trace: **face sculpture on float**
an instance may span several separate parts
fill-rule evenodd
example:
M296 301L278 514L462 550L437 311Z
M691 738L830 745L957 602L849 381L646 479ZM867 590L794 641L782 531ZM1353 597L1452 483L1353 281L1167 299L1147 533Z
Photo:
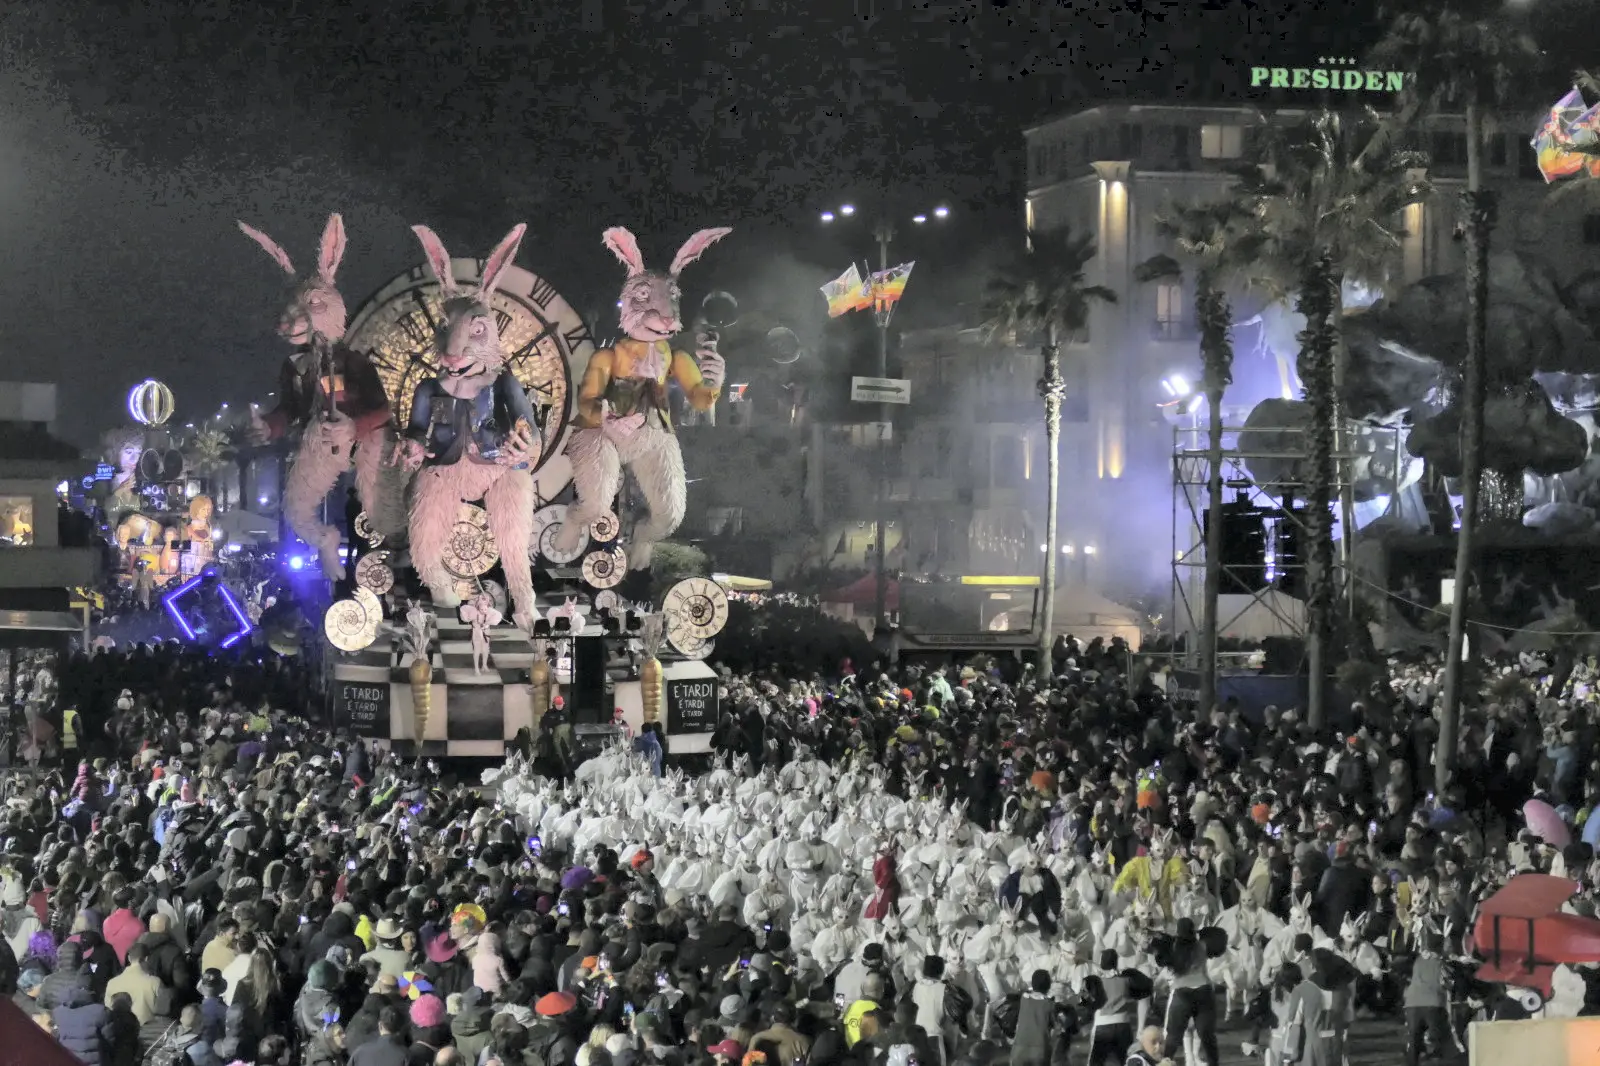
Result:
M439 238L426 226L413 227L424 249L430 271L443 288L445 319L436 332L438 376L420 382L415 390L409 423L396 459L408 470L421 470L414 483L409 522L412 562L431 591L435 607L455 607L461 602L444 558L462 503L482 499L514 606L513 619L523 629L532 624L534 604L528 547L533 525L534 484L530 468L538 463L541 440L537 418L522 386L506 365L490 300L514 259L526 227L518 223L486 260L478 287L463 292L454 279L450 257Z
M716 228L696 232L679 250L667 272L647 270L634 235L624 228L611 228L603 234L604 242L629 270L621 292L621 327L628 338L592 354L580 389L576 427L566 450L572 462L576 497L555 540L562 551L576 547L588 524L608 511L621 486L623 465L630 466L649 506L650 518L635 529L627 556L630 570L649 567L653 545L671 534L683 520L686 504L685 476L680 448L673 432L667 404L668 376L677 382L695 410L709 410L718 401L726 369L714 342L701 341L694 356L671 349L670 338L681 331L679 273L732 229Z
M382 517L393 510L382 503L381 470L390 415L388 400L375 369L365 357L343 346L347 311L334 279L347 245L341 215L330 215L321 239L316 272L300 281L287 252L268 235L240 221L240 229L267 252L287 276L296 280L278 326L278 334L297 349L281 366L277 408L263 416L252 412L251 440L264 445L300 429L302 436L284 491L284 514L295 533L318 553L324 576L332 581L343 575L340 530L319 522L318 509L341 475L354 465L358 496L376 529L395 534L397 522Z

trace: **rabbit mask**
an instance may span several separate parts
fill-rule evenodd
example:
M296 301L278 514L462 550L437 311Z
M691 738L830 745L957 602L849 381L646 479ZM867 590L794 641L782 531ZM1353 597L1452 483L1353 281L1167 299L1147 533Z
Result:
M316 336L330 343L343 339L347 324L347 311L342 297L335 286L335 276L345 251L346 239L341 215L335 213L329 216L320 241L317 270L313 275L300 280L286 251L268 235L240 221L239 228L267 252L295 284L279 322L278 333L283 339L296 346L309 345Z
M527 225L520 222L508 233L485 261L478 286L472 291L462 290L454 279L450 256L435 233L426 226L412 226L424 250L430 271L440 284L444 297L444 322L439 326L437 341L441 374L450 380L480 376L491 377L499 373L505 362L495 317L490 302L515 257Z
M626 228L614 227L604 231L603 242L629 270L620 295L620 322L623 332L632 339L649 343L668 339L683 329L680 314L681 292L677 280L682 270L701 256L710 245L731 233L731 228L715 228L702 230L692 235L678 251L667 273L646 269L635 236Z

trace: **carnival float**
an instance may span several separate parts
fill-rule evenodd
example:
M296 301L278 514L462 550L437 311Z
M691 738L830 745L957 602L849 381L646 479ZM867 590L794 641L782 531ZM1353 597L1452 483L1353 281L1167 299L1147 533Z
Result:
M484 259L453 258L431 228L415 225L423 262L397 275L349 316L335 282L345 249L344 223L336 213L326 221L313 271L302 276L282 246L259 229L239 223L292 283L276 333L293 347L281 366L277 409L253 418L254 442L283 441L294 449L283 493L285 519L321 562L321 631L332 650L334 716L339 727L419 755L500 756L507 741L560 701L558 684L589 690L596 722L610 722L614 703L635 726L681 718L682 733L707 734L715 726L714 697L675 717L674 677L713 678L703 661L727 616L727 593L709 579L682 581L658 605L623 590L644 587L653 547L676 529L685 514L686 478L667 395L674 384L694 412L714 409L726 376L714 329L702 329L682 346L679 275L730 229L704 229L686 240L665 271L648 269L633 234L614 226L602 238L627 269L621 296L622 340L597 348L583 319L550 282L514 265L527 227L516 225ZM169 531L191 546L199 514L155 517L131 507L117 536L127 548L160 554ZM349 474L359 503L347 549L341 531L324 520L328 495ZM647 678L606 687L605 667L635 652ZM628 471L638 486L643 508L617 507ZM171 413L170 396L141 396L141 409ZM111 441L119 464L136 451Z

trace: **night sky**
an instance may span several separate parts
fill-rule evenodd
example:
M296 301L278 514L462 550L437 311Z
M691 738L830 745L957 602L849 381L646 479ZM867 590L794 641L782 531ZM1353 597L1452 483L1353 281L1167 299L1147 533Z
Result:
M427 221L457 255L483 254L516 220L531 225L518 263L550 278L576 306L596 315L611 304L621 274L598 240L604 226L624 223L639 233L648 259L663 260L694 227L731 223L737 231L686 278L688 290L753 283L771 263L796 306L822 318L821 297L804 291L870 248L817 226L817 211L847 199L867 206L877 194L899 209L951 203L953 229L903 251L920 260L906 315L995 247L1020 240L1021 128L1047 115L1099 98L1210 99L1238 96L1237 72L1265 56L1299 62L1371 40L1371 12L1361 4L1305 14L1284 3L1008 4L722 0L641 4L594 0L470 4L456 2L304 3L49 0L0 4L0 377L64 383L63 432L81 441L115 420L125 388L147 375L166 379L178 394L180 422L264 394L284 352L271 333L282 291L271 263L232 226L237 217L261 226L307 263L328 211L343 211L351 241L340 283L352 310L385 279L421 260L407 226Z

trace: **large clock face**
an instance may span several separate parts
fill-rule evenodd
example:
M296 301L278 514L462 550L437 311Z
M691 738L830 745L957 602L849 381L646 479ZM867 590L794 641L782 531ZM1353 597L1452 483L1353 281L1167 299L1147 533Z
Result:
M576 398L576 388L595 345L580 316L547 281L512 265L491 301L508 366L523 385L534 408L547 408L541 463L560 452ZM420 265L387 283L355 313L345 341L353 350L366 354L379 374L399 422L406 424L417 384L437 373L436 328L443 321L441 289L426 268ZM455 281L470 288L481 277L482 260L453 259ZM563 486L547 486L541 477L541 490L547 499Z

